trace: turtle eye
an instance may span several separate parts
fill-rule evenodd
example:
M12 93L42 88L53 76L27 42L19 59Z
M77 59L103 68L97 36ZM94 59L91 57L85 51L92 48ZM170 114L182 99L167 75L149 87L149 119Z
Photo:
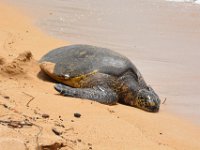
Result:
M143 96L139 96L138 99L142 100L146 100L145 99Z

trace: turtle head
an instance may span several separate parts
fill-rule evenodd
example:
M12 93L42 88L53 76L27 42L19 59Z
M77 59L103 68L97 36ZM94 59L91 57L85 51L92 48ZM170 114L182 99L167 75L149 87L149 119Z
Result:
M149 88L140 89L137 94L134 105L139 108L150 112L157 112L159 111L160 101L159 97L158 96L151 87L147 87Z

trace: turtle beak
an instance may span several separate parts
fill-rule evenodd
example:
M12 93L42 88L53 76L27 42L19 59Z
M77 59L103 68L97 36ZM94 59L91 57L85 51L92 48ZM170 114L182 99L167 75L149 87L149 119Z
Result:
M152 107L147 110L150 110L150 112L159 112L159 107L155 106Z

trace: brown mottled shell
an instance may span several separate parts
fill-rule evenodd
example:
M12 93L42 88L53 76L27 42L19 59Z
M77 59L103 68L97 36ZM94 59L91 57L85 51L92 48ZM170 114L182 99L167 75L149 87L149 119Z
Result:
M51 77L56 80L62 83L75 87L79 87L79 83L78 81L82 80L84 78L90 77L91 74L94 74L98 72L106 74L113 76L120 76L125 72L129 70L130 70L134 73L136 78L141 75L140 74L136 68L129 59L124 56L120 54L105 48L98 47L87 45L70 45L72 46L67 46L55 49L51 51L42 57L40 61L40 66L43 71Z

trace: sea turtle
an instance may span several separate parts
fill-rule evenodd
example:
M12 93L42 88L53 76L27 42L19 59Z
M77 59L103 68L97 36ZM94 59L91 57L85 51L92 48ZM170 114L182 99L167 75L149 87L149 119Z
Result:
M152 112L156 112L159 110L160 100L158 96L151 87L146 84L141 74L135 66L129 59L122 55L118 53L108 49L89 45L71 45L52 50L42 57L40 61L40 66L43 71L52 78L59 82L59 83L55 85L55 89L62 95L67 96L80 98L84 99L88 99L102 103L110 105L116 104L118 102L124 103L144 110Z

